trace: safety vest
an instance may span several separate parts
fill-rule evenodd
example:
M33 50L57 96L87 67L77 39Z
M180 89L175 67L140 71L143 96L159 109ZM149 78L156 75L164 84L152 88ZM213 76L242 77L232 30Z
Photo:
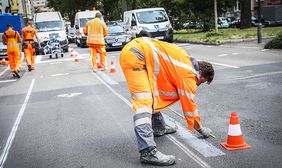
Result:
M23 27L23 31L22 29L24 43L33 43L34 41L35 29L26 27L24 29Z
M199 76L198 70L199 70L197 61L193 58L188 55L185 50L173 44L168 43L145 37L141 38L138 38L129 43L130 44L125 47L129 47L129 50L135 54L138 59L145 61L146 66L145 69L147 70L151 91L151 93L134 93L133 97L146 98L153 97L153 107L154 111L159 111L165 109L179 100L180 100L183 112L190 130L194 129L194 123L195 119L199 124L201 128L200 117L197 108L197 104L193 101L196 94L197 87L196 83Z
M8 30L4 32L3 35L4 36L6 37L7 47L7 49L9 49L16 46L17 47L19 46L18 42L17 31L12 30Z
M108 30L106 26L99 18L96 18L87 22L85 27L84 29L84 33L89 36L87 36L87 41L85 42L89 45L105 45L105 41L104 36L106 36L108 34Z

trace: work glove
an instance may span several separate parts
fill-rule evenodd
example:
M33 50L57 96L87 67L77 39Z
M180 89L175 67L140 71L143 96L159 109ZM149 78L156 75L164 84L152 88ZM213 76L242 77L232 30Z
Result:
M202 127L201 129L197 130L203 137L204 138L209 138L207 137L211 136L212 130L211 129L206 127Z

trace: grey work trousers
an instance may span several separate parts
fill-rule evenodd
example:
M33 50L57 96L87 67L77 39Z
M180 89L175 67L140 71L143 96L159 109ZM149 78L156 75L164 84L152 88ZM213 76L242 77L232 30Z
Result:
M150 117L151 119L151 124L147 123L141 125L135 126L135 132L137 140L138 150L140 151L149 147L155 147L156 145L154 138L153 132L164 132L165 130L165 125L166 125L163 117L161 113L162 112L158 112L153 114L152 115L147 113L147 115L142 115L138 114L134 115L134 121L141 118Z

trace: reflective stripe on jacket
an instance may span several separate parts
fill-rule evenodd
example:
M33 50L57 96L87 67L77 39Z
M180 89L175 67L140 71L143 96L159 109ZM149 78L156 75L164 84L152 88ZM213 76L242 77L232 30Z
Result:
M5 31L2 35L2 39L4 43L5 41L7 45L7 50L12 49L19 48L18 42L19 44L20 40L20 36L18 32L14 30L9 30Z
M153 107L154 111L159 111L164 109L171 105L177 101L180 100L183 112L190 130L194 129L194 121L198 122L200 128L202 127L200 123L200 117L197 110L197 104L193 101L196 94L197 87L196 82L199 75L198 72L198 65L196 61L191 57L187 54L185 50L173 44L168 43L145 37L141 38L138 38L132 41L125 46L124 49L134 53L138 59L145 61L146 67L148 74L149 81L151 89L151 93L135 93L132 97L145 98L150 97L152 93L153 101Z
M84 34L87 35L87 39L86 43L89 45L105 45L104 35L105 36L107 36L108 32L108 28L107 27L99 18L96 18L87 22L85 27L84 30Z

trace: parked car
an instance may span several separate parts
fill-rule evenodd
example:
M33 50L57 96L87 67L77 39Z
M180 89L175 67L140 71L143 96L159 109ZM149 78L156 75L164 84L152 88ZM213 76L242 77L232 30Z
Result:
M227 18L223 17L218 17L218 27L221 28L229 28L229 24Z
M76 39L76 29L74 28L68 28L68 33L67 34L69 43L74 43Z
M4 58L8 58L7 51L7 46L3 44L2 39L2 34L4 33L0 33L0 58L1 60L4 56Z
M106 47L107 50L114 49L118 49L123 48L123 46L127 44L127 43L131 41L131 36L127 34L121 26L116 24L117 25L107 25L108 29L108 35L105 37Z

